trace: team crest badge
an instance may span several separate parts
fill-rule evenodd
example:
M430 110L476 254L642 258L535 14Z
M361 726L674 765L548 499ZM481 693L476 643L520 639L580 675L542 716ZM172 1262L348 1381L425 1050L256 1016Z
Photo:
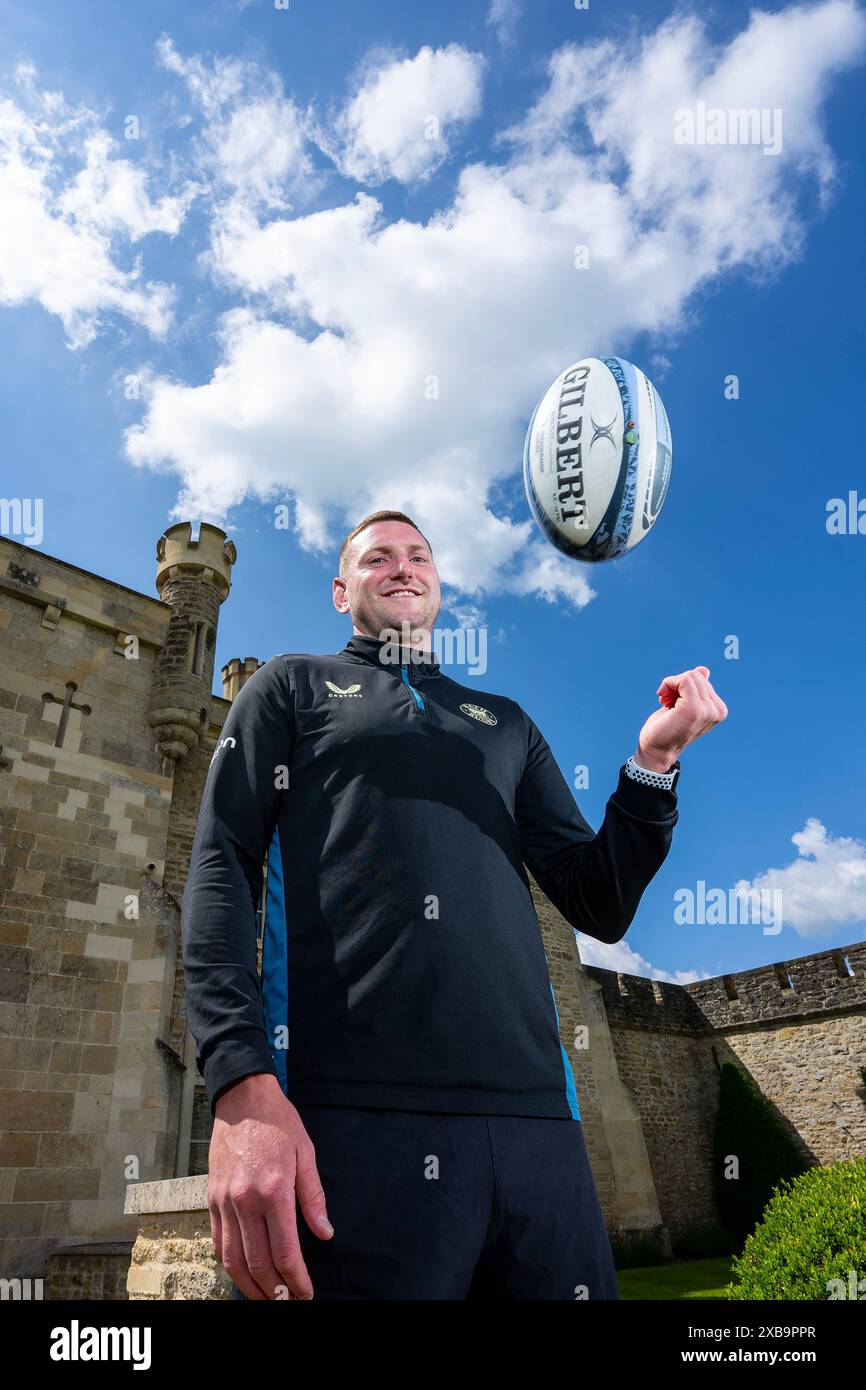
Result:
M483 707L470 703L465 703L460 705L460 710L478 721L488 725L496 725L498 721L490 711Z

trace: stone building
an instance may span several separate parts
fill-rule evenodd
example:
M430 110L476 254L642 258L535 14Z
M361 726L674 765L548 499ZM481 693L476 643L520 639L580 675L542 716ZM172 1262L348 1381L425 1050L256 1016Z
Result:
M205 1172L210 1114L186 1024L180 958L179 911L204 776L232 698L260 662L235 658L222 668L223 696L212 694L217 623L231 585L236 548L217 527L171 526L158 541L155 598L0 536L0 1279L44 1279L47 1297L124 1298L137 1219L125 1198L135 1184L160 1185ZM563 1042L571 1059L596 1181L610 1231L676 1231L714 1218L710 1162L719 1065L735 1057L761 1086L805 1152L820 1164L866 1152L866 1115L859 1069L866 1065L866 947L865 943L680 987L581 965L571 929L533 884L558 1007ZM175 1297L162 1274L140 1272L144 1297Z

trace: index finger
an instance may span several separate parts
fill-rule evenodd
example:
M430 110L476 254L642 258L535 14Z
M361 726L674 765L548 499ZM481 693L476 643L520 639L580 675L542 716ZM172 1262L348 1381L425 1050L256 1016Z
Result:
M674 703L669 697L674 694L678 693L680 685L684 678L689 673L685 672L675 675L665 676L657 690L657 694L665 704Z

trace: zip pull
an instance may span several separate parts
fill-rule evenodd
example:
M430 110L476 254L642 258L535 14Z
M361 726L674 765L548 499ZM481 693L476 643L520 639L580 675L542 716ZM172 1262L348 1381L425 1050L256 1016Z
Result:
M425 710L425 705L423 699L420 694L411 683L408 676L408 666L404 664L401 668L402 678L407 687L411 692L417 708L423 711Z

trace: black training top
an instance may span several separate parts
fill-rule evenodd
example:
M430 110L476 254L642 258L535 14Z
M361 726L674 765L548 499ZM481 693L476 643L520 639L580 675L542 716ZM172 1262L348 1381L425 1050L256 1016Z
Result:
M542 938L525 868L574 929L611 944L625 936L644 890L666 857L678 816L676 793L639 785L622 771L597 835L583 818L542 734L516 701L460 684L443 673L436 658L357 634L335 655L276 655L252 675L232 703L206 779L183 902L182 931L189 1022L212 1110L222 1089L252 1073L272 1073L293 1102L453 1112L580 1118L570 1067L562 1047ZM256 921L268 855L261 981L257 972Z

